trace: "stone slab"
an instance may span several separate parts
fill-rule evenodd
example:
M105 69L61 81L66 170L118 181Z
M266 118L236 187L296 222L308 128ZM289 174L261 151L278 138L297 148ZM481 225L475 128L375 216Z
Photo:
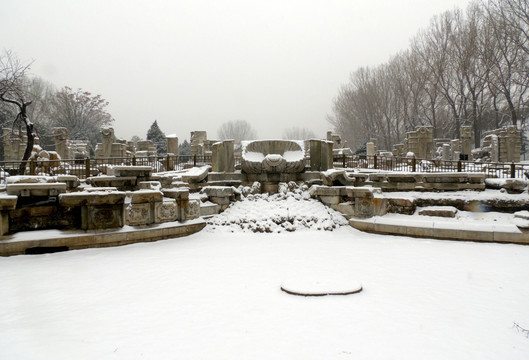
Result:
M165 197L172 198L178 201L188 200L189 198L189 188L185 187L180 188L162 189L163 194Z
M233 187L225 186L207 186L202 189L201 192L206 194L209 197L230 197L234 195L234 189Z
M4 196L0 196L0 211L8 210L12 210L16 208L16 206L18 198L16 195L2 195Z
M67 184L65 183L17 183L15 184L7 184L6 189L8 195L14 195L26 197L39 196L56 196L66 192Z
M158 202L162 202L164 194L161 191L157 190L137 190L139 191L134 191L129 193L128 196L130 196L132 205L133 204L150 203Z
M200 204L200 216L209 216L218 214L220 211L220 206L217 204L208 201Z
M100 205L108 205L123 204L125 200L126 192L115 191L109 192L103 191L105 192L80 192L63 194L59 195L59 205L65 207L93 206Z

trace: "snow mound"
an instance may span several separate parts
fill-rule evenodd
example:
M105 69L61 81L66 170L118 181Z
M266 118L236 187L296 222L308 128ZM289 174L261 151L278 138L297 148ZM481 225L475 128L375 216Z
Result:
M278 193L273 195L263 194L255 194L256 186L249 188L239 188L242 195L241 201L233 203L222 213L207 220L208 224L206 231L215 232L219 231L230 232L250 232L273 233L289 232L301 230L322 230L331 231L337 228L348 224L347 220L338 212L325 206L318 201L311 198L306 185L298 186L294 182L289 183L280 183Z
M299 278L296 278L285 280L281 286L281 290L289 294L295 295L308 296L342 295L347 295L357 293L363 289L361 284L357 281L352 279L344 278L314 279L309 279L303 277Z

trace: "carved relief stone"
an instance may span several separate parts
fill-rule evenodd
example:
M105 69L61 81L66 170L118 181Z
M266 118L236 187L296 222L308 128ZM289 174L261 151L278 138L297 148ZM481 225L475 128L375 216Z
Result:
M190 220L198 218L200 215L200 205L199 200L189 200L186 207L184 208L185 220Z
M128 204L126 213L127 219L127 225L147 225L153 223L153 216L150 203L143 203L139 204Z
M176 202L176 200L172 199L167 199L162 202L155 203L154 208L155 215L154 222L157 223L176 221L178 217L178 208Z

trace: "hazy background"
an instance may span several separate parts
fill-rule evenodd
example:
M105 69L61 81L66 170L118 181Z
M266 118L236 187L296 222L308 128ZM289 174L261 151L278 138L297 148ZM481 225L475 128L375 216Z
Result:
M326 119L339 88L356 68L386 62L391 55L408 47L409 39L428 24L432 16L455 7L466 8L467 0L432 0L258 1L100 1L18 0L3 4L0 14L0 47L11 50L22 60L34 60L31 73L51 82L59 89L68 86L100 94L110 102L108 110L116 120L114 125L116 136L128 139L135 135L145 138L148 129L155 119L166 134L176 133L182 142L194 130L207 130L209 138L216 138L219 125L226 121L241 119L250 122L260 138L281 137L284 129L295 126L309 128L322 138L330 126Z

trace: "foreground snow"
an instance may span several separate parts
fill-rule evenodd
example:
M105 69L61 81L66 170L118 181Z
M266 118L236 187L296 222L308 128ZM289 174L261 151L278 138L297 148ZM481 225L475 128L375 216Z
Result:
M91 249L44 255L1 258L0 359L348 359L525 359L529 353L529 339L513 323L529 329L529 247L505 244L490 244L438 241L366 234L346 226L330 232L309 230L300 232L273 234L203 232L184 238L105 249ZM362 283L363 292L346 296L306 297L288 295L280 290L282 282L290 278L349 277Z

